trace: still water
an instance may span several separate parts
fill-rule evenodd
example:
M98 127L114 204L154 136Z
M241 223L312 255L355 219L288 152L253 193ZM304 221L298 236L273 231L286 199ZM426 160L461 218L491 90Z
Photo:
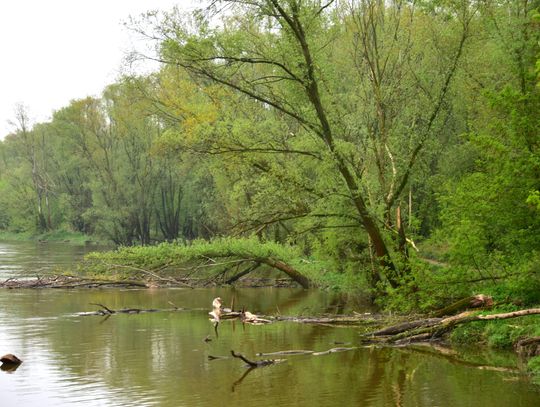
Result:
M216 335L207 315L212 299L219 295L227 306L233 297L237 306L265 314L304 315L353 309L359 312L367 311L362 304L338 295L314 290L288 289L213 289L97 290L0 290L0 353L14 353L25 361L15 372L0 372L1 406L18 406L333 406L351 405L368 406L540 406L540 388L518 371L499 371L478 367L496 361L502 365L517 367L517 360L510 354L485 356L469 354L447 358L408 348L383 348L361 347L350 351L319 356L305 355L280 357L287 359L282 363L249 371L239 359L226 358L209 361L208 356L227 356L234 350L256 360L256 353L300 349L322 351L338 346L358 346L358 328L340 328L284 322L255 326L229 321L221 322ZM170 309L171 303L187 310L132 315L122 314L110 316L77 316L78 312L97 310L91 303L99 303L115 309L126 307Z
M32 277L41 276L45 274L50 274L63 268L68 267L81 258L88 252L108 249L111 247L91 244L85 245L77 245L58 242L11 241L0 241L0 280L10 278Z

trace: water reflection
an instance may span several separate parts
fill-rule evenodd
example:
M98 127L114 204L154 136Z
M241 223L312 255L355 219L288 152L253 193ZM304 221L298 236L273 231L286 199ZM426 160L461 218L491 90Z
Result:
M237 406L311 405L420 406L453 406L478 404L523 406L538 405L540 401L538 390L517 373L481 370L482 361L474 360L458 364L452 356L447 359L413 350L364 348L322 356L303 355L285 356L286 362L263 368L247 369L242 362L229 357L231 348L253 359L256 354L295 349L324 351L339 344L358 344L358 329L296 324L285 322L262 326L243 325L237 321L224 321L216 331L207 316L213 298L221 295L226 306L232 302L255 313L277 315L313 315L371 311L367 305L354 296L308 290L269 289L223 289L167 290L1 290L0 296L0 354L14 353L26 361L16 369L0 373L0 390L10 389L2 394L2 405L33 406L60 406L78 404L89 406L167 406L190 405L204 406L230 404ZM93 247L18 242L0 244L0 279L46 273L59 265L68 265ZM91 303L104 304L112 309L130 308L170 308L171 304L188 310L175 312L132 315L78 316L79 312L97 310ZM210 361L209 355L227 357Z
M91 245L78 245L61 242L48 242L18 241L8 242L4 241L0 241L0 279L27 277L33 277L53 272L57 269L68 267L72 265L74 261L80 260L85 254L91 251L106 250L109 246Z
M217 290L219 289L128 291L112 290L86 291L40 290L0 291L0 353L14 353L25 361L13 374L0 374L0 389L13 389L2 399L2 405L33 406L58 406L80 404L87 406L166 406L191 405L204 406L230 404L241 406L363 405L370 406L456 406L477 404L523 406L539 405L540 397L538 389L517 373L479 369L473 364L458 364L449 359L408 349L363 348L320 356L304 355L276 356L287 360L280 364L249 370L241 360L230 358L231 349L257 360L256 354L296 349L324 351L334 347L336 342L357 345L359 333L356 328L338 328L282 322L259 326L245 325L237 321L222 321L217 336L207 314L212 299L220 295L228 305L235 295L237 305L265 314L297 315L303 312L312 315L326 311L342 298L316 291L276 289ZM120 314L106 317L92 316L76 316L78 312L96 310L90 303L101 303L113 309L132 307L143 308L170 308L170 302L188 310L134 315ZM226 357L209 361L209 355Z

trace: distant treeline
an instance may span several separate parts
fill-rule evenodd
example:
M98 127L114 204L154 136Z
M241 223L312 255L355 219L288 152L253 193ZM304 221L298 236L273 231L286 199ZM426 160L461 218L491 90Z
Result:
M538 0L471 0L389 1L255 0L215 2L212 8L187 15L174 11L161 15L150 14L131 24L133 32L155 46L162 69L146 76L124 77L105 89L101 97L76 100L54 113L50 122L31 123L26 110L20 106L14 118L15 130L0 143L0 229L18 232L64 229L105 236L119 245L146 245L161 241L257 236L260 240L296 245L307 258L324 259L331 273L361 276L366 286L419 291L428 273L416 260L416 243L422 242L454 265L453 274L438 277L471 285L511 280L522 287L538 280L540 239L540 90L538 86L540 23Z

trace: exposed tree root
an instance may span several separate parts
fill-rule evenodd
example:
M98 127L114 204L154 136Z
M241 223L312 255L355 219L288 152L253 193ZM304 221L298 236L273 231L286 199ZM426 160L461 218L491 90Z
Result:
M527 357L540 356L540 336L535 336L537 337L525 338L521 339L515 344L515 348L518 353L523 356Z

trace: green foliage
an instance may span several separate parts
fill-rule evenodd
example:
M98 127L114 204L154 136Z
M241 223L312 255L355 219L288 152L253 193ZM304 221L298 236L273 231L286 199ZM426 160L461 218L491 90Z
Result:
M93 269L104 273L110 264L152 270L169 264L179 270L210 255L224 257L269 255L287 262L325 288L368 289L381 305L400 312L435 309L471 294L492 294L497 301L512 301L525 305L540 304L540 159L538 135L540 131L540 89L537 85L538 31L534 2L471 2L463 0L407 2L354 1L347 7L322 7L320 1L288 1L279 9L271 2L256 0L244 3L230 2L235 11L216 24L200 13L185 17L173 11L158 22L148 21L164 64L158 72L140 77L124 77L105 89L101 97L76 100L56 112L50 122L31 125L23 108L17 113L17 129L0 144L0 231L36 234L58 231L101 235L121 246L177 242L149 247L123 248L114 253L88 257ZM429 253L448 262L448 267L432 266L423 260ZM492 342L503 344L511 337L500 332ZM414 240L424 240L419 254L413 253Z
M527 203L528 204L536 208L536 210L540 212L540 191L532 191L529 195L526 201Z
M538 384L540 384L540 356L535 356L528 361L527 366L528 370L531 371L534 376L534 381Z
M517 341L523 338L536 336L540 334L540 329L538 325L539 318L534 316L516 319L485 322L480 321L461 325L455 328L450 335L451 343L471 345L480 343L484 343L492 348L499 349L511 349ZM517 307L505 307L491 311L492 313L509 312Z
M451 332L450 337L450 341L455 344L462 345L472 345L482 343L483 339L484 325L482 322L471 322L473 323L466 324L459 326Z

